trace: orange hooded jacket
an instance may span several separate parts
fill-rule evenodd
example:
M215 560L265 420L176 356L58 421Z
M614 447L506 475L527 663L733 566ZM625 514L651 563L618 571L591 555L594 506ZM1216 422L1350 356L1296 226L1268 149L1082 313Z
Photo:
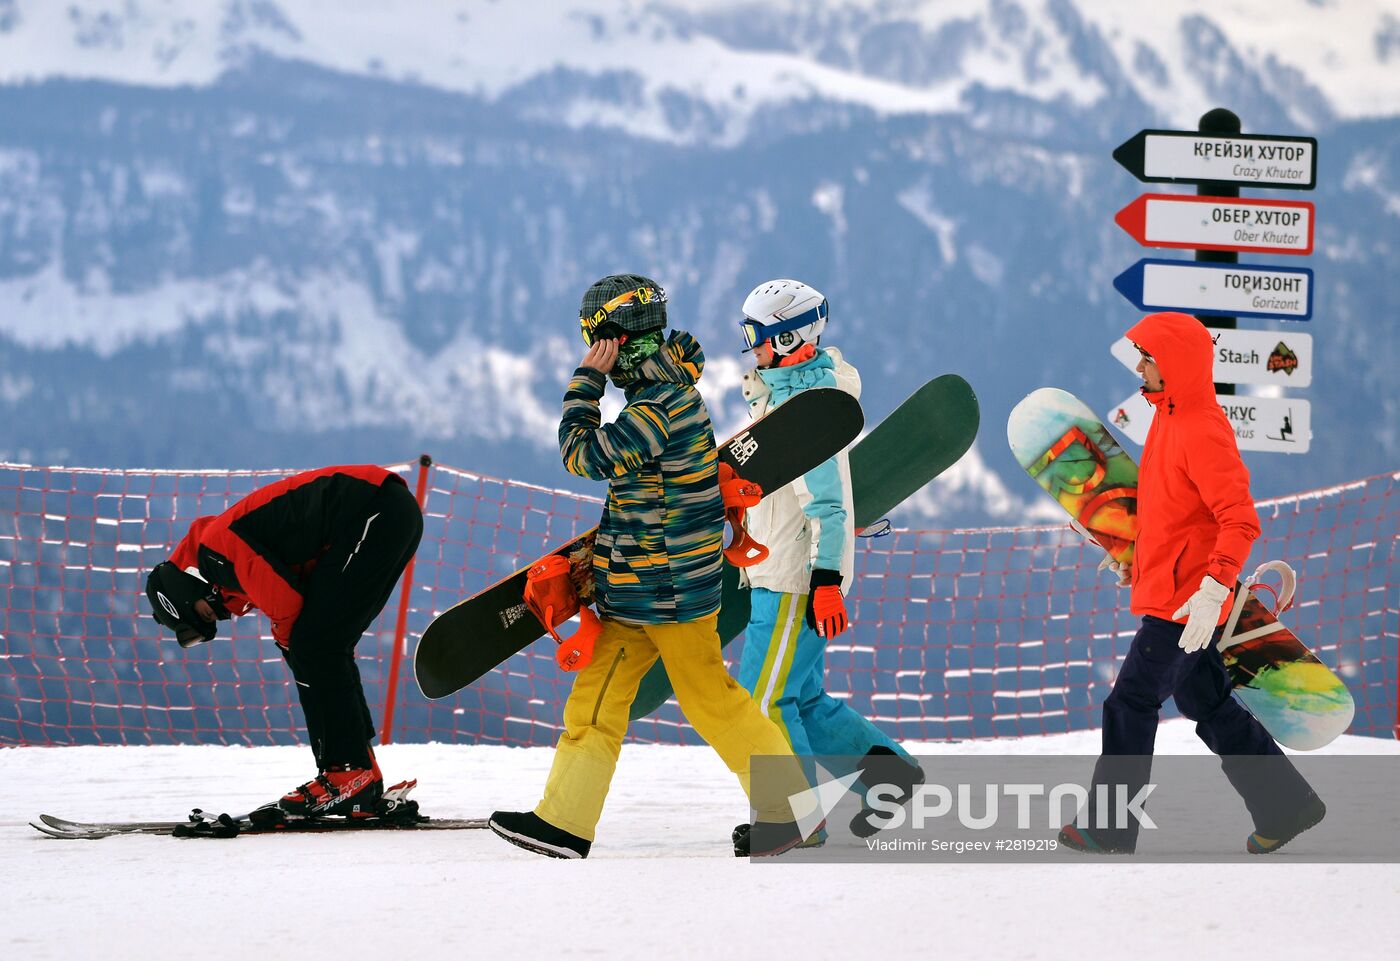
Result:
M1132 571L1131 612L1171 620L1175 611L1197 591L1204 574L1232 588L1261 529L1249 488L1249 474L1239 454L1234 431L1217 402L1213 382L1214 341L1209 332L1197 319L1180 312L1151 313L1127 332L1128 338L1151 355L1160 370L1164 390L1143 394L1156 409L1143 451L1139 473L1138 504L1139 530ZM1230 607L1229 600L1222 607L1217 623L1224 623Z

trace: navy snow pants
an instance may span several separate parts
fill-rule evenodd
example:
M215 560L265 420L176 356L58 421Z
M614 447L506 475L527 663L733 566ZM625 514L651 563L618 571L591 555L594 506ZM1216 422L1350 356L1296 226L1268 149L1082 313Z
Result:
M1196 734L1221 761L1224 772L1245 803L1259 831L1266 834L1304 804L1312 791L1264 727L1231 696L1228 676L1218 649L1219 628L1205 649L1188 654L1178 646L1185 625L1145 615L1103 708L1102 757L1095 769L1094 784L1127 785L1127 797L1132 797L1149 779L1161 706L1172 696L1182 715L1196 722ZM1106 846L1132 850L1136 844L1137 822L1127 817L1128 826L1120 830L1093 829L1094 836ZM1277 759L1264 764L1254 759L1265 756ZM1091 812L1096 792L1091 790Z

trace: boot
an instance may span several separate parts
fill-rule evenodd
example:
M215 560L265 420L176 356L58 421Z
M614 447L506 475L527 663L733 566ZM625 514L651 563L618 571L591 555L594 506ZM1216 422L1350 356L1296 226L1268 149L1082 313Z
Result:
M1274 852L1305 831L1316 825L1325 817L1326 809L1324 802L1314 793L1310 793L1306 801L1296 810L1293 818L1287 823L1277 828L1271 828L1267 835L1256 831L1247 838L1246 847L1249 854L1266 854Z
M894 798L900 805L907 804L912 798L915 790L924 783L925 775L917 762L912 763L885 746L876 746L871 748L858 764L861 775L860 781L868 788L886 783L897 788L899 793ZM870 819L884 820L882 815L873 808L864 807L850 822L850 830L856 837L864 839L873 836L879 829Z
M582 859L587 857L591 848L591 842L554 826L545 821L533 812L505 812L497 811L491 815L488 824L494 833L513 844L534 853L556 858Z
M752 826L748 823L737 825L731 835L736 857L750 857L750 843L749 836ZM826 829L823 825L806 838L793 847L798 850L818 848L824 846L828 838Z
M336 765L328 768L312 780L291 791L280 799L278 806L288 814L309 817L341 815L355 817L374 816L377 812L377 804L383 792L383 779L376 768L353 768L343 765Z
M1114 845L1110 842L1102 841L1096 837L1086 828L1080 828L1068 823L1059 831L1057 839L1059 845L1083 853L1103 855L1133 854L1133 849Z
M806 838L802 838L800 826L795 822L759 822L737 826L732 834L735 857L766 857L777 856L800 846L818 847L826 841L825 820ZM817 838L821 839L812 843L806 843Z

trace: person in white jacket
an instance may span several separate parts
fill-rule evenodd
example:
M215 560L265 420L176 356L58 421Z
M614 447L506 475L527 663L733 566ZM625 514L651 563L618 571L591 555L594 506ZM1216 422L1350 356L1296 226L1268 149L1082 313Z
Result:
M751 613L739 667L739 679L786 737L796 755L862 756L861 769L884 782L911 786L923 777L906 751L869 720L825 690L825 645L850 627L843 596L853 583L855 533L849 459L845 450L783 489L771 492L747 512L749 535L770 549L767 559L740 572L751 593ZM755 420L803 390L834 387L859 397L861 376L836 348L818 345L827 321L828 301L818 290L794 280L780 279L757 285L744 303L741 327L758 366L744 375L741 386ZM864 816L858 816L851 829L868 837L863 827Z

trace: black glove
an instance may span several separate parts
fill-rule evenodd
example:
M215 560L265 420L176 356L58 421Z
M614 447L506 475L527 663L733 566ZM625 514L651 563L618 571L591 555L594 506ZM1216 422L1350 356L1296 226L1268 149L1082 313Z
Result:
M806 619L808 626L824 639L829 640L844 632L849 624L841 591L842 576L838 570L814 569L811 576Z

